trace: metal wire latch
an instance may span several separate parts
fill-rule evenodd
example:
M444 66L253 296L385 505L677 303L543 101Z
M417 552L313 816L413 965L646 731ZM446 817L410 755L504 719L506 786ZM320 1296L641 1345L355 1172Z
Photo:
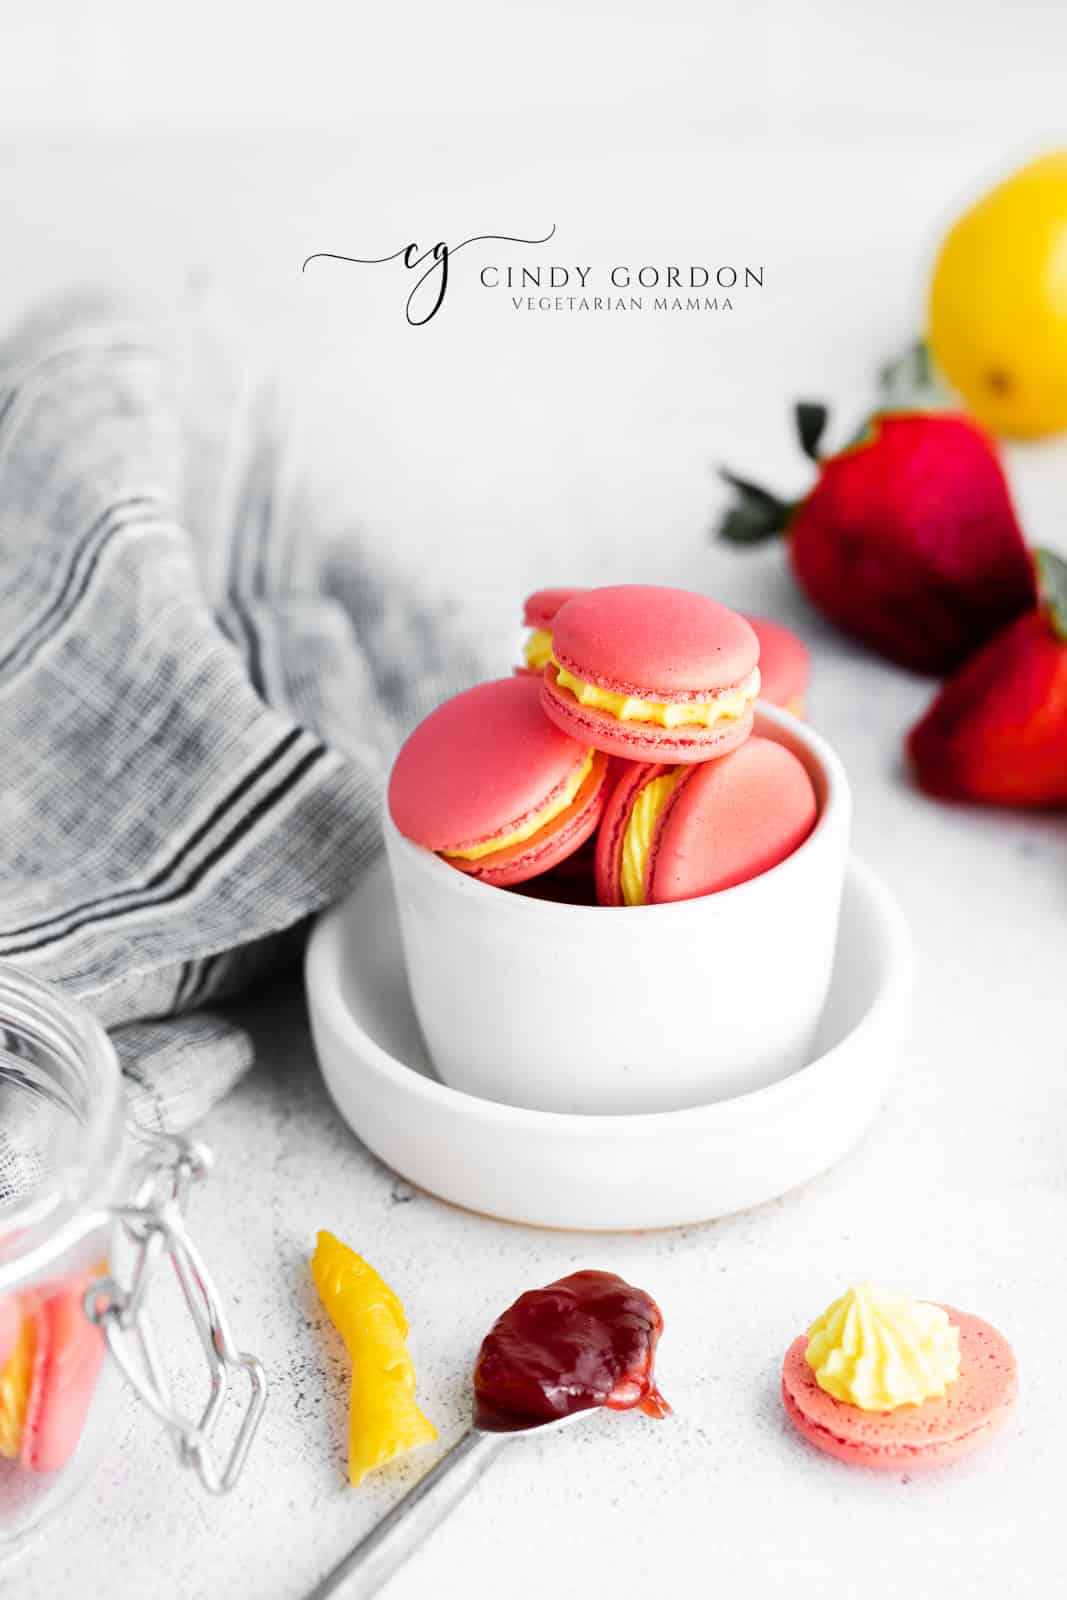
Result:
M172 1136L155 1138L132 1204L116 1206L112 1215L134 1250L126 1284L111 1276L96 1280L85 1294L85 1314L103 1329L109 1351L132 1388L170 1432L183 1465L194 1468L207 1491L226 1494L238 1481L268 1396L266 1377L259 1359L236 1348L218 1291L186 1227L184 1213L190 1185L208 1171L211 1157L205 1146ZM184 1417L176 1409L161 1362L146 1301L153 1272L162 1258L170 1259L207 1362L211 1390L199 1418ZM211 1447L224 1410L233 1377L247 1377L248 1394L240 1424L228 1453L219 1461Z

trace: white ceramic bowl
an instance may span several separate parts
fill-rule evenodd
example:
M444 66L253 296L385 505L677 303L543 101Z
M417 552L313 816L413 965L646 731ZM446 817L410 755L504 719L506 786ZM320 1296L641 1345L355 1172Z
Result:
M433 1063L444 1082L480 1097L529 1108L590 1114L672 1110L726 1098L781 1079L809 1059L831 974L850 824L850 794L842 765L824 739L788 713L761 705L755 728L792 749L810 772L819 803L819 817L809 838L781 864L744 884L704 897L664 905L612 908L559 904L515 894L478 882L400 835L387 814L384 826L414 1007Z
M380 857L368 867L345 901L318 920L307 953L307 989L315 1043L325 1081L341 1114L371 1151L411 1182L454 1204L507 1220L549 1227L588 1229L644 1229L714 1218L764 1202L815 1176L841 1157L863 1133L880 1104L908 1018L912 971L910 940L891 895L870 870L851 859L846 877L832 982L811 1062L781 1082L737 1098L685 1110L637 1115L578 1115L526 1110L474 1097L441 1084L429 1064L407 987L394 899L385 863ZM761 998L762 1010L773 1010L776 990L768 984Z

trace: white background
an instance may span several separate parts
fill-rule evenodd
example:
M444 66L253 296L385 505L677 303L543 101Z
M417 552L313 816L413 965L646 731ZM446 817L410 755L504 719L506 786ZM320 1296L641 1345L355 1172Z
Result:
M123 281L165 305L190 300L264 371L280 370L295 398L309 470L354 528L460 599L489 648L505 649L523 591L539 583L639 577L690 584L791 620L815 651L814 719L845 756L857 792L856 846L899 894L917 939L920 973L915 1035L883 1118L859 1152L821 1183L749 1217L658 1236L583 1241L469 1219L424 1197L397 1206L391 1179L352 1142L323 1099L296 1017L271 1033L263 1070L211 1119L222 1170L199 1212L246 1337L271 1363L275 1395L248 1482L229 1503L206 1503L181 1483L156 1436L127 1408L115 1455L69 1518L12 1572L13 1592L37 1600L57 1594L296 1597L389 1502L405 1472L351 1496L340 1484L343 1368L307 1295L305 1259L316 1226L335 1226L396 1281L409 1307L427 1404L449 1438L460 1426L470 1354L490 1318L521 1288L583 1263L618 1268L655 1292L668 1315L662 1378L679 1414L670 1426L616 1418L499 1467L394 1588L401 1596L684 1595L1054 1595L1066 1578L1061 1533L1066 1116L1063 1033L1067 842L1061 822L960 812L918 798L901 773L900 740L932 691L827 630L794 592L777 549L746 557L709 546L719 458L799 492L809 475L788 434L788 404L800 394L834 401L843 434L870 401L877 364L919 329L928 252L959 198L1021 151L1063 138L1067 22L1059 4L676 6L347 6L6 4L0 60L1 313L6 321L39 293L83 278ZM1005 1327L1019 1350L1024 1389L1013 1431L982 1459L922 1482L849 1473L791 1438L774 1397L777 1365L786 1343L847 1281L868 1275L975 1310ZM463 270L429 328L406 327L400 269L299 265L313 249L377 255L408 241L546 230L558 236L539 257L566 263L748 261L765 266L765 286L727 315L590 316L516 313ZM1032 539L1064 542L1067 460L1056 444L1010 451L1010 474Z

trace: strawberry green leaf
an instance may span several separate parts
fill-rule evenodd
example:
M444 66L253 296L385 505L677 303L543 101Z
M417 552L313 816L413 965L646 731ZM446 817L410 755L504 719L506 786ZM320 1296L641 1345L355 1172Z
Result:
M1047 611L1053 629L1063 642L1067 644L1067 560L1048 549L1035 549L1034 556L1040 598Z
M882 367L879 374L881 397L880 408L884 411L940 411L953 408L956 403L939 373L928 345L924 340L913 341L905 351Z
M800 444L805 454L816 463L819 461L818 446L826 426L829 414L828 409L825 405L809 402L798 402L795 407L795 418Z
M729 542L744 544L757 543L784 532L794 509L792 505L749 481L739 477L724 468L720 468L720 475L736 492L735 501L724 514L717 527L717 536Z

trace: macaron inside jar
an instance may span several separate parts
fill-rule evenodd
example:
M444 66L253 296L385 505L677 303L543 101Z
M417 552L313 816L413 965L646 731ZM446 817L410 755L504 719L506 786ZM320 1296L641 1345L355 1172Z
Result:
M501 887L519 884L544 872L575 852L596 831L607 796L608 758L589 743L571 737L542 715L539 680L529 676L515 676L478 685L446 701L414 730L395 759L388 791L388 809L399 832L462 872Z
M78 1445L93 1396L104 1355L104 1339L100 1328L85 1318L83 1302L92 1274L79 1273L52 1285L3 1302L0 1325L6 1341L0 1366L0 1456L17 1460L25 1470L51 1473L64 1465Z
M696 898L744 883L782 862L804 842L816 824L818 805L812 781L802 762L785 745L754 735L725 757L701 764L633 764L624 769L608 801L597 840L596 875L598 900L605 906L637 906Z
M703 595L655 586L629 585L588 590L572 598L558 610L552 629L552 657L543 671L542 701L546 714L566 733L612 755L635 761L702 762L726 754L748 738L760 685L758 639L745 618Z

